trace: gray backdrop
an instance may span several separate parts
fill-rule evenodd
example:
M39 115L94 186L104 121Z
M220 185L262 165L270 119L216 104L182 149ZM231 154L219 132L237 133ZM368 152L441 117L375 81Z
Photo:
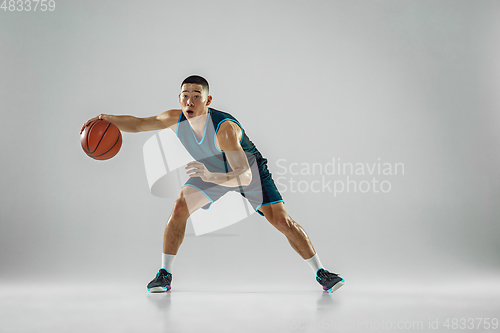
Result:
M85 281L109 281L116 276L145 285L160 266L163 231L174 200L155 198L148 190L141 147L153 133L123 134L123 146L117 157L105 162L90 160L80 148L79 131L85 121L101 113L150 116L178 106L179 83L188 75L201 74L210 81L214 107L234 115L266 158L283 194L289 214L306 229L325 267L341 273L352 283L405 283L424 280L443 281L464 279L463 273L490 276L499 272L499 245L500 96L500 1L145 1L58 1L54 12L0 12L0 76L1 144L0 279L5 281L36 272L37 280L74 279ZM209 274L213 284L226 284L236 278L248 283L274 284L281 274L292 274L291 283L313 282L310 269L266 220L256 214L211 236L185 238L174 267L177 286L196 282L193 271ZM308 174L305 168L315 163L323 167L332 162L375 165L374 174ZM363 190L334 193L333 183L347 185L348 178ZM404 172L388 174L386 166L404 165ZM373 191L374 178L385 185L385 193ZM291 180L301 184L295 191L288 186Z

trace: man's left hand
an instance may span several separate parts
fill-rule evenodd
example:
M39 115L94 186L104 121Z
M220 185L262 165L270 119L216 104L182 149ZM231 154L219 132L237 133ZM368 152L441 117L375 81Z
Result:
M195 161L188 163L185 169L188 169L187 174L191 177L200 177L203 181L208 182L210 182L212 178L212 174L206 167L203 163Z

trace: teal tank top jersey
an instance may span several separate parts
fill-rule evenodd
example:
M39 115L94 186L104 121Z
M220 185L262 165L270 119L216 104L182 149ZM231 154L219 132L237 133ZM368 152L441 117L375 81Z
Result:
M267 159L263 157L251 140L249 139L240 123L233 116L228 113L209 108L206 124L202 138L199 141L182 111L179 117L177 125L176 134L183 145L195 160L204 164L210 172L227 173L232 171L224 152L218 149L216 145L216 135L222 123L226 121L231 121L237 124L240 128L242 132L242 137L239 143L247 156L248 162L252 170L252 181L250 185L237 187L224 187L216 184L204 182L198 177L191 177L184 186L192 186L200 190L209 198L212 203L228 191L234 190L245 196L256 210L258 212L263 215L258 209L261 206L283 201L279 192L275 185L267 166ZM208 209L210 205L208 205L203 209Z

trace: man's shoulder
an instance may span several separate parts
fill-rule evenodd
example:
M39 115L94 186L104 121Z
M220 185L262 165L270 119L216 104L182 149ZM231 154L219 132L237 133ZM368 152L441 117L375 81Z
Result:
M214 109L211 108L212 113L211 118L212 116L212 121L216 127L216 128L221 129L219 128L223 126L229 129L235 126L234 129L238 131L242 130L242 126L236 118L230 114L226 112Z
M173 109L165 111L157 116L156 119L162 124L163 128L166 128L174 126L177 122L182 111L177 109Z
M178 119L182 111L178 109L173 109L162 112L157 118L161 121L164 122L177 122Z
M227 131L241 131L241 130L240 126L233 121L223 121L223 122L219 124L219 130L216 132Z
M216 141L217 145L222 149L219 150L226 150L227 147L232 147L232 143L238 145L241 140L242 132L239 126L235 122L231 121L223 121L220 125L218 130L216 134Z
M178 118L182 112L182 110L178 109L171 109L166 111L159 115L163 118Z

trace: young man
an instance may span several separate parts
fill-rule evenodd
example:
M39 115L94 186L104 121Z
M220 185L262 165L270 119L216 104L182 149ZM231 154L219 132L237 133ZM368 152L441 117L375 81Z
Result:
M208 81L199 76L190 76L182 82L179 97L181 108L166 111L157 116L142 118L130 116L118 116L102 114L89 120L84 126L98 119L104 119L116 125L123 132L136 132L158 130L169 128L174 131L184 146L196 161L188 163L186 168L189 179L181 190L165 229L163 246L162 267L147 287L150 292L158 292L170 290L172 265L184 237L187 219L192 213L201 208L208 209L212 203L229 191L237 191L246 197L255 210L286 236L293 249L310 265L323 289L332 292L341 287L344 281L341 277L324 269L309 238L301 226L288 215L282 198L267 168L267 162L247 136L238 121L229 114L209 107L212 101L209 91Z

